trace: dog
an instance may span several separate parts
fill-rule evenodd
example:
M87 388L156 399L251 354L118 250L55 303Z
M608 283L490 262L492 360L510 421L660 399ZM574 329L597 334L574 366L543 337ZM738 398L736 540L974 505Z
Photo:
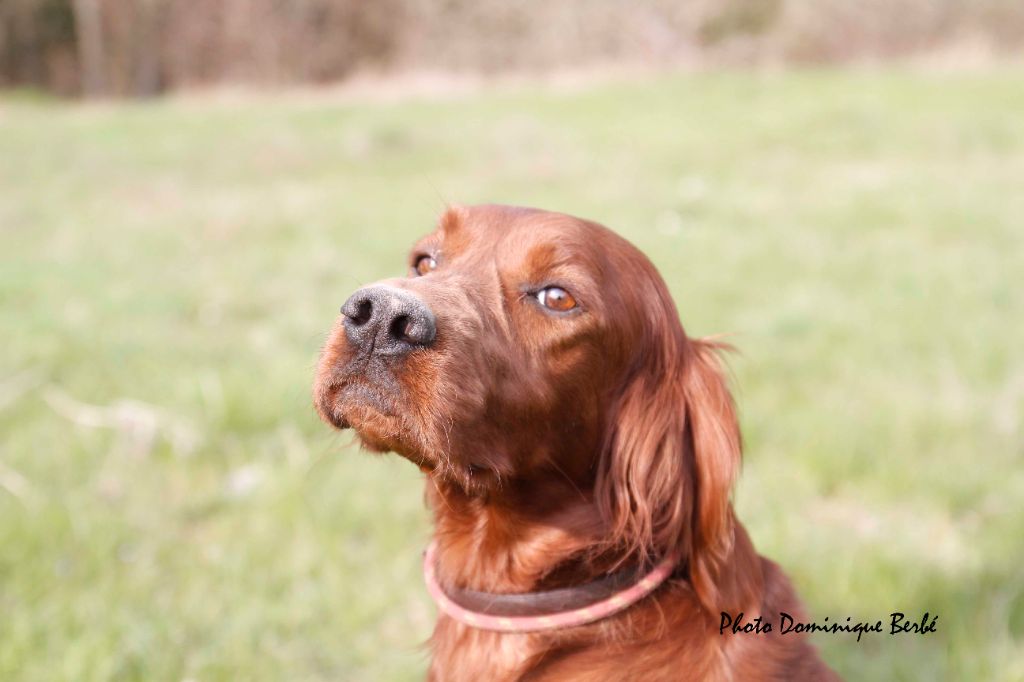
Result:
M352 428L366 450L398 453L422 469L435 530L423 564L428 587L441 611L431 638L430 680L838 680L803 634L733 632L723 626L726 614L777 622L782 612L800 620L804 612L788 579L776 564L758 555L733 510L729 495L740 466L741 440L734 404L723 375L718 342L687 337L666 285L648 259L624 239L599 224L559 213L496 205L447 207L434 232L415 244L408 259L409 276L362 287L347 299L322 351L314 383L314 403L321 418L338 429Z

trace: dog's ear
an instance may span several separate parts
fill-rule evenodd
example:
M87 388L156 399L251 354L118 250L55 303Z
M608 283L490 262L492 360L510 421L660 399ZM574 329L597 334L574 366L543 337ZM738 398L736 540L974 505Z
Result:
M696 478L695 518L689 560L691 581L702 602L710 608L720 611L727 601L733 601L732 595L724 595L723 575L734 545L735 532L731 501L731 491L739 471L741 454L741 440L734 402L728 389L719 354L728 347L705 340L692 340L689 344L683 383L687 422L685 440Z
M715 614L721 609L720 573L733 544L734 528L730 499L731 488L738 471L741 446L735 410L718 359L719 344L686 338L681 329L663 331L645 361L629 380L618 401L597 478L597 501L608 527L609 541L643 561L654 561L675 552L688 565L691 582L700 601Z

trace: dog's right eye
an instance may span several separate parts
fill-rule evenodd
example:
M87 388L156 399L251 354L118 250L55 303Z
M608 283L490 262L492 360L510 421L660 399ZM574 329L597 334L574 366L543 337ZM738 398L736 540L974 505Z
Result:
M418 257L414 264L414 270L418 276L423 276L436 269L437 265L436 259L428 255Z
M551 286L538 291L535 295L539 303L547 309L557 312L567 312L577 308L577 303L574 297L566 290L556 286Z

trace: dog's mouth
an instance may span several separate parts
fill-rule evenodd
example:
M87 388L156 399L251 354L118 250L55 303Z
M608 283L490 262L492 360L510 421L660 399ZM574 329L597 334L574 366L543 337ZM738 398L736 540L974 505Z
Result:
M370 383L358 380L348 380L330 387L323 395L319 406L321 412L333 426L339 429L354 428L359 432L361 424L370 418L397 419L397 412L394 398Z
M361 381L347 383L339 388L335 401L339 408L341 414L345 414L347 407L349 411L355 409L368 409L376 411L386 417L395 417L393 399L385 395L376 387Z
M457 482L467 490L483 490L500 483L502 476L489 461L468 462L452 456L450 431L440 441L427 424L420 423L416 418L418 411L412 409L403 398L404 388L393 375L367 372L364 367L360 372L351 371L339 372L325 381L317 395L316 406L323 419L339 430L352 429L363 447L374 452L394 452L413 462L424 472Z
M428 465L419 442L418 430L404 414L399 396L394 389L388 390L362 376L347 378L332 385L321 393L318 402L318 412L337 429L353 429L363 447L376 452L394 451L417 463L421 468Z

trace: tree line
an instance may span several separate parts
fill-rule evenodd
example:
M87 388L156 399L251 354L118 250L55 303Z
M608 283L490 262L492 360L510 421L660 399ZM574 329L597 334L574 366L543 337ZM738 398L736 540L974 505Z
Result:
M694 0L562 0L558 2L490 0L0 0L0 86L31 86L71 96L148 96L179 88L225 84L281 85L336 82L360 69L494 72L508 70L542 70L625 62L647 64L723 64L829 62L898 57L965 43L992 55L1019 54L1024 44L1024 3L1020 0Z

